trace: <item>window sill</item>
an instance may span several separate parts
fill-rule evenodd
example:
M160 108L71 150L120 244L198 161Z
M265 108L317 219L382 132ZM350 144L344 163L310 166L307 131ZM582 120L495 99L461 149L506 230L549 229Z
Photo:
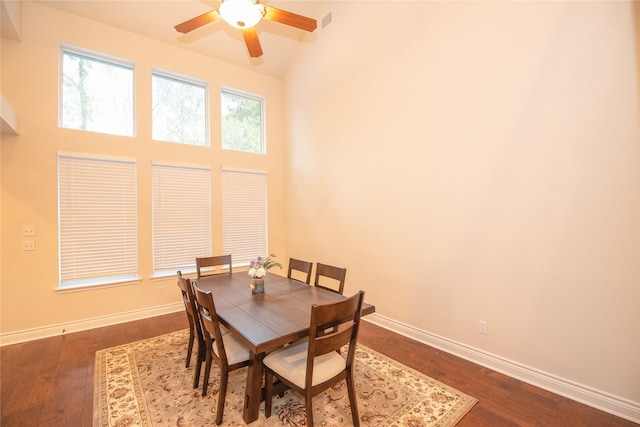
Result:
M170 272L168 271L162 271L154 272L151 277L152 281L164 280L172 278L177 278L177 271L181 271L183 276L188 277L196 276L196 268L184 268Z
M140 284L143 280L139 278L118 282L114 282L95 284L85 285L81 285L65 287L59 287L54 289L54 292L60 294L81 292L102 289L117 287L127 286Z

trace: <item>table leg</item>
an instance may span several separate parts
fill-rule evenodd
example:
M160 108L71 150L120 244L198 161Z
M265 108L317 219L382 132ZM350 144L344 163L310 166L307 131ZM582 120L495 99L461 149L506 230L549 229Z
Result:
M264 353L254 354L256 353L251 352L251 361L248 367L247 373L243 417L244 421L248 424L258 419L259 411L262 395L263 363Z

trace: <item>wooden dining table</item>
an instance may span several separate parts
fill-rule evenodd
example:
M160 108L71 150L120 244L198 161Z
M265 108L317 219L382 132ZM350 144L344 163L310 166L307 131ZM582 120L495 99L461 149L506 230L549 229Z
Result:
M253 295L250 286L251 278L246 274L238 273L203 276L196 281L199 288L212 291L217 312L220 322L240 338L250 351L251 360L247 372L243 419L247 424L257 420L261 401L263 397L262 383L263 369L263 359L265 354L286 344L308 336L310 323L311 305L332 303L344 299L342 295L295 280L271 273L264 277L264 293ZM364 302L361 315L366 315L375 312L375 306Z

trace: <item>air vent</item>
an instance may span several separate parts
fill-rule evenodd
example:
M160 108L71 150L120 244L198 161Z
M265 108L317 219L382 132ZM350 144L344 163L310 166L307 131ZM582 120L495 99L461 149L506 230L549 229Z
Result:
M330 11L322 18L321 23L321 29L324 30L331 24L332 20L332 12Z

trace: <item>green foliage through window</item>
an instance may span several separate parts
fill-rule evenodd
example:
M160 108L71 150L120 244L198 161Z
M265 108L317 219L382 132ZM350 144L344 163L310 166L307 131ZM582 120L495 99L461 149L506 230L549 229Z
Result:
M109 61L98 57L87 56L71 50L62 49L62 64L61 93L62 97L60 117L60 123L61 127L126 136L134 136L133 89L133 68L127 64Z
M152 133L152 139L201 146L208 146L207 130L206 85L154 73L152 77L153 98Z
M262 99L258 97L252 97L226 91L221 91L222 139L222 148L226 149L253 153L264 154L265 150L262 137L263 133L262 128Z

